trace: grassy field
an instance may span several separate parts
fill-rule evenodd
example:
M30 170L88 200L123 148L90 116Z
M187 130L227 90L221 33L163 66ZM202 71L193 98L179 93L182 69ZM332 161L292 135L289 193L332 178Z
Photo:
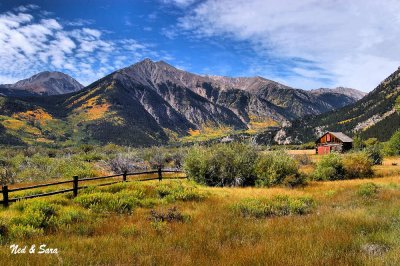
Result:
M375 166L377 178L322 182L311 182L305 187L293 189L285 188L213 188L200 186L188 181L172 181L132 183L82 191L77 199L73 200L70 195L47 197L45 203L54 207L56 220L41 229L22 235L17 234L4 241L0 248L0 265L47 265L51 264L74 265L149 265L297 265L400 265L400 166L391 164L400 158L390 158L384 161L384 166ZM41 200L32 200L12 205L8 210L0 210L0 218L10 223L19 217L31 217L28 205L40 205ZM58 248L58 254L10 254L10 244L26 246L45 244L50 248ZM286 194L292 202L275 204L267 213L265 206ZM307 207L298 199L310 199L315 203ZM99 192L103 195L93 204L88 203ZM120 204L122 200L123 212L107 201ZM133 200L125 202L119 196ZM26 220L20 224L31 222Z

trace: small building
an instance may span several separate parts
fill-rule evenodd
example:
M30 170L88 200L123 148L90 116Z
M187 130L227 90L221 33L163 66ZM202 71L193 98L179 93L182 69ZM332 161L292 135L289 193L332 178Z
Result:
M316 142L316 150L317 154L328 154L332 152L332 151L339 152L341 153L349 150L352 149L353 145L353 139L352 139L343 133L341 132L327 132L319 138Z

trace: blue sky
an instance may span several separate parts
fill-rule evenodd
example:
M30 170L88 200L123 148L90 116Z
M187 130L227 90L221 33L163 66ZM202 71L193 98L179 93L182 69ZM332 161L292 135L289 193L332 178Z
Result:
M45 70L55 70L67 73L86 85L118 69L135 63L145 58L165 61L181 69L200 74L235 76L262 76L297 88L308 89L323 87L346 86L369 91L400 65L400 47L397 43L400 32L400 1L356 0L352 1L310 0L299 1L291 0L145 0L141 1L115 0L79 0L58 1L52 0L34 1L2 0L0 4L0 83L10 83Z

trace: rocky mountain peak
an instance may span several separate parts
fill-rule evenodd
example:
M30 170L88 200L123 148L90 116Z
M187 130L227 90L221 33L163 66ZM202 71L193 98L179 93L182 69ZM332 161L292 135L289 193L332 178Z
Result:
M359 100L364 97L367 93L360 91L356 89L349 88L343 87L338 87L334 88L322 88L311 90L310 92L315 95L332 94L338 94L347 96L354 99Z
M4 87L15 90L20 90L27 91L31 93L42 95L42 94L49 95L65 94L77 91L84 87L77 81L68 75L61 72L55 71L44 71L30 77L26 79L21 80L13 84L4 85Z

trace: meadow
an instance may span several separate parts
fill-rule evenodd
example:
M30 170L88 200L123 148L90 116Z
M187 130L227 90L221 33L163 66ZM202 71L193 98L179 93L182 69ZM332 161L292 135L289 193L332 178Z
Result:
M7 209L0 209L0 265L130 265L135 264L144 265L315 265L396 265L400 264L400 186L400 157L386 157L382 165L373 166L374 175L369 178L331 181L318 181L308 180L307 184L291 188L284 186L262 187L211 187L197 184L190 180L176 181L170 180L126 183L99 188L93 187L80 191L77 199L67 194L23 201L13 204ZM44 244L49 248L57 248L59 254L10 254L10 244L31 246ZM300 158L300 172L309 174L315 171L316 165L321 158L316 155L305 155L308 159Z
M125 182L99 187L103 181L89 181L75 198L71 192L39 198L23 200L11 204L8 208L0 207L0 265L201 265L400 265L400 241L398 237L400 230L400 156L385 154L375 142L367 147L344 154L316 155L314 150L301 150L302 146L293 148L256 146L240 143L204 145L195 145L191 147L159 147L136 149L114 145L100 146L86 145L58 148L41 146L5 148L0 151L1 182L12 188L56 181L70 180L75 174L81 178L153 169L160 166L166 169L183 169L188 179L172 180L177 174L166 174L164 180L139 182L132 177ZM20 197L70 188L69 184L15 192L11 197ZM34 244L35 252L29 252ZM44 253L39 254L41 244Z

